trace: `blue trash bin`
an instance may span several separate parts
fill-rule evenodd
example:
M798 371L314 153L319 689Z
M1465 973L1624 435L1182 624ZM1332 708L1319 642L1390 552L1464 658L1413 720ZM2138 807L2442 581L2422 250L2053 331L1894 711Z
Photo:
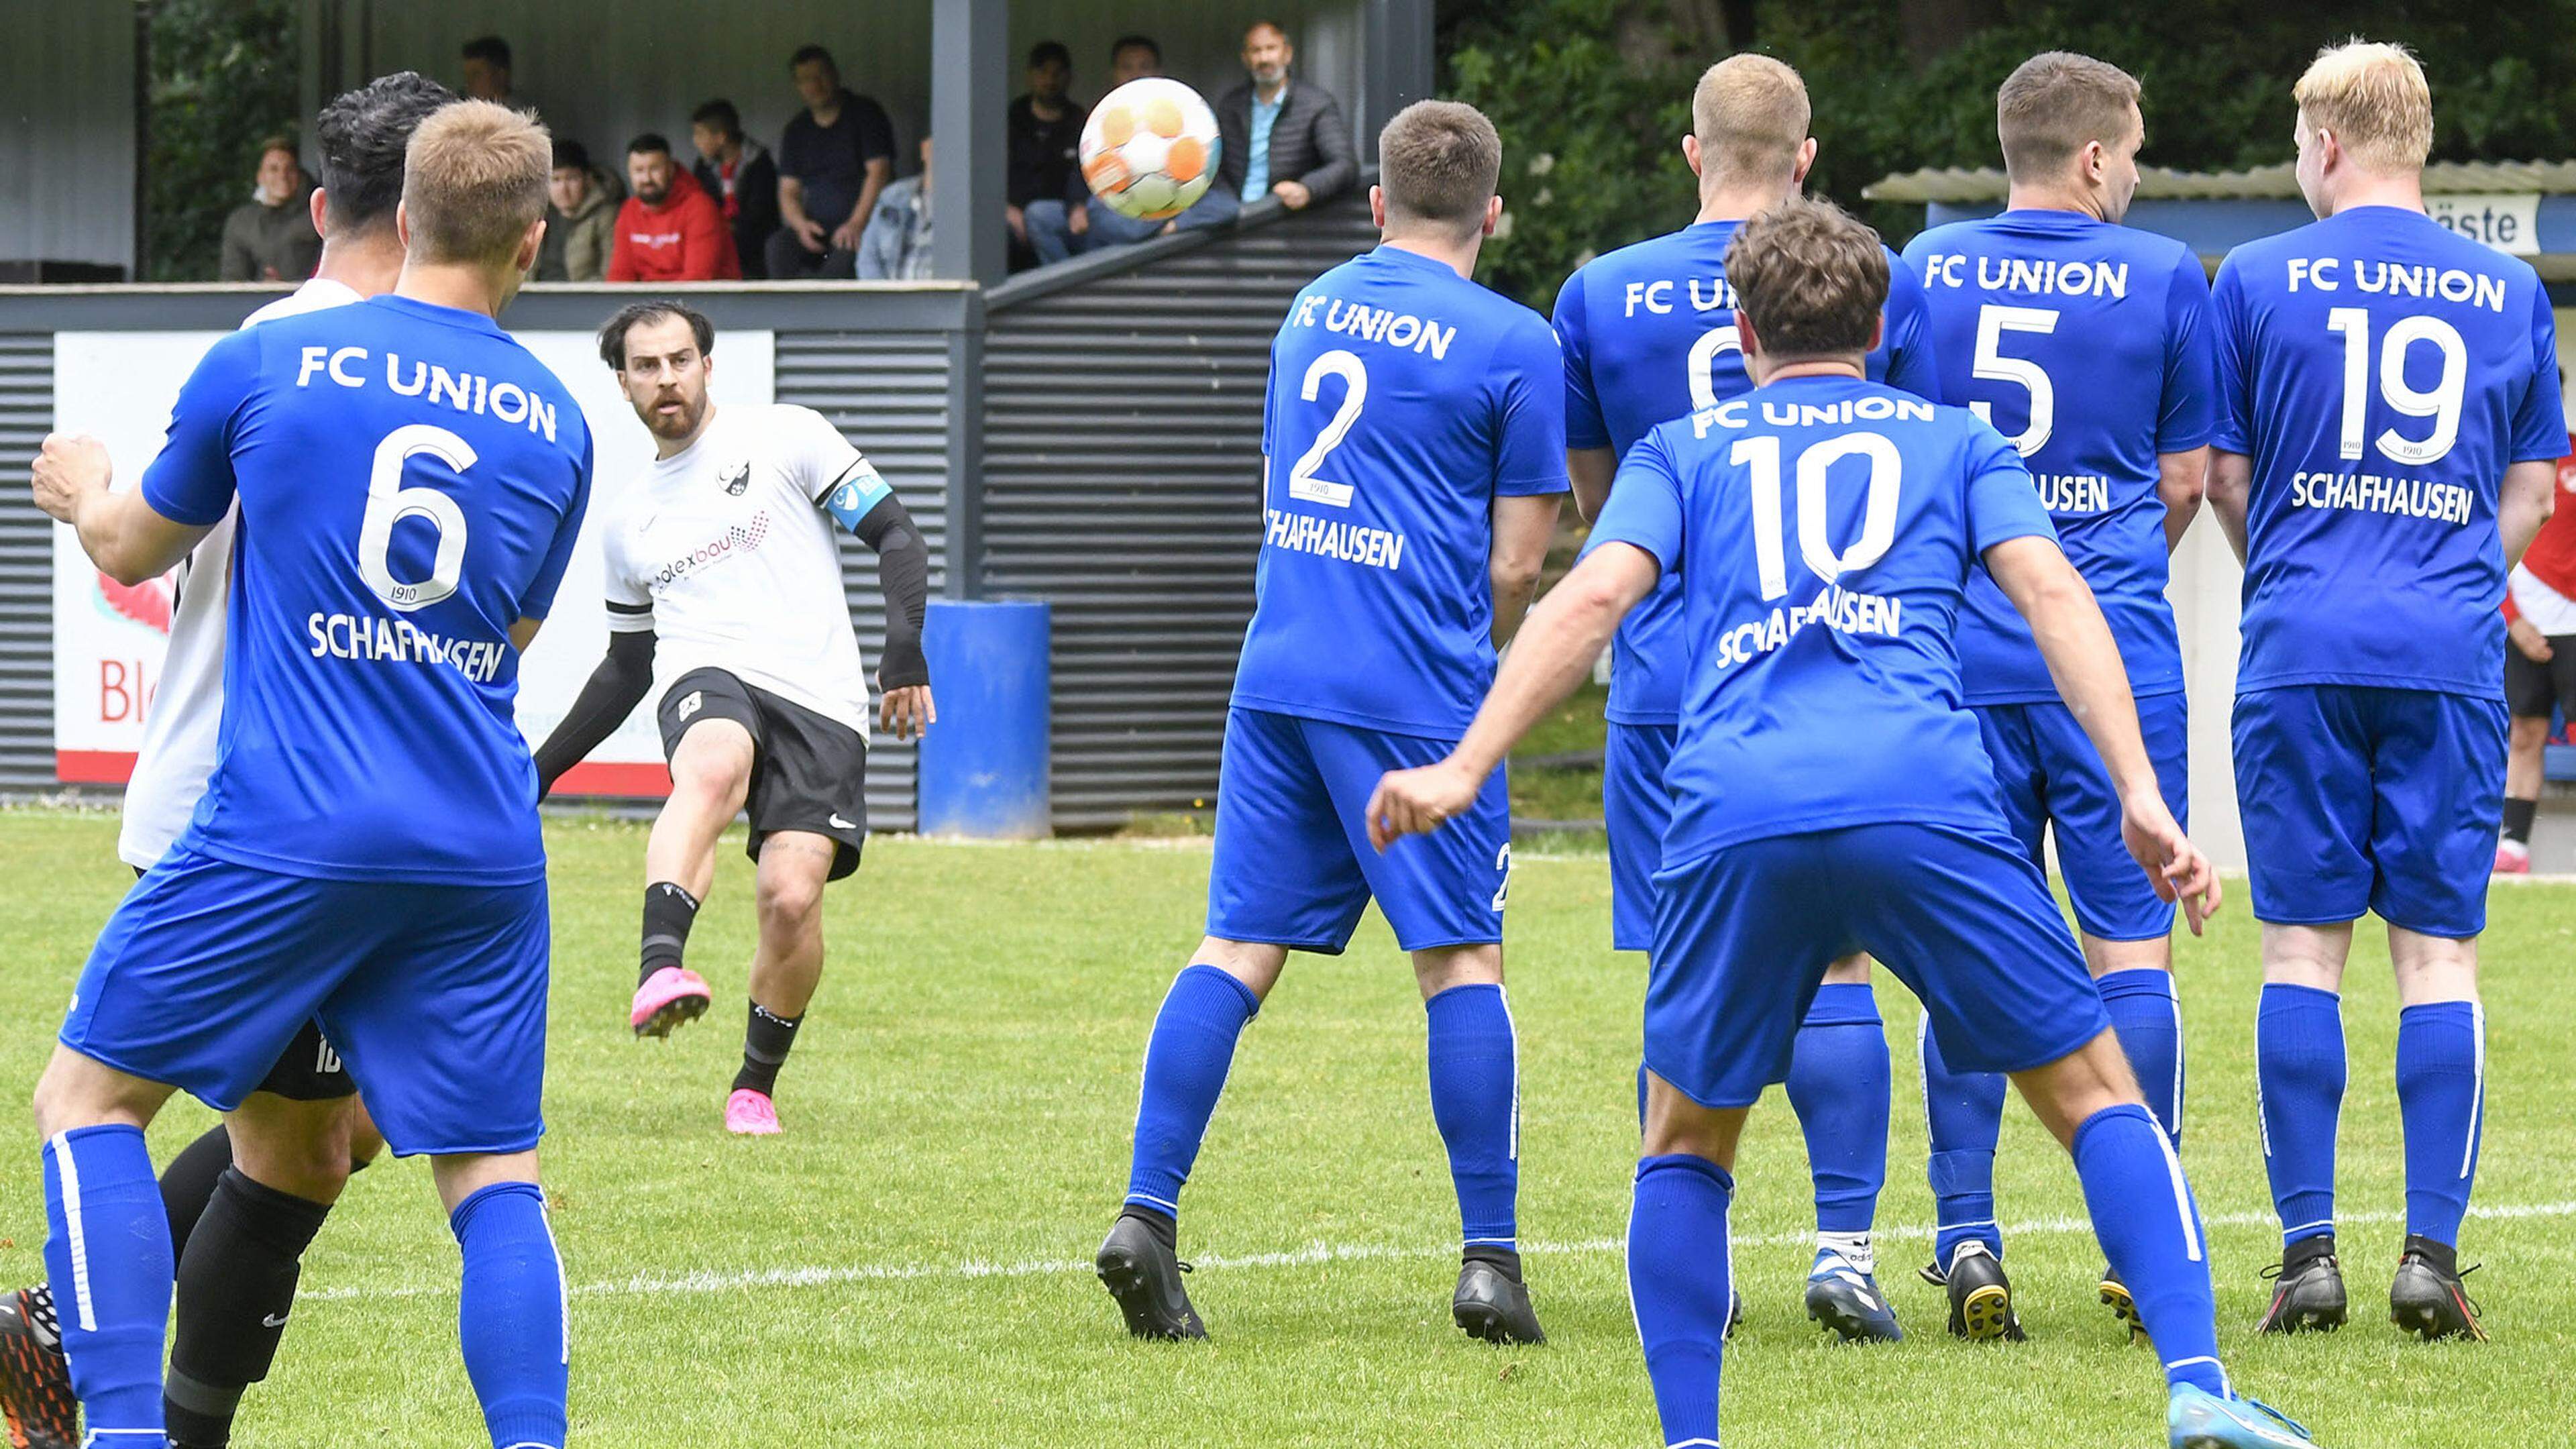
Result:
M920 833L982 839L1041 839L1051 835L1049 750L1051 605L1040 601L973 601L933 599L928 606L923 639L939 716L919 750L917 813Z

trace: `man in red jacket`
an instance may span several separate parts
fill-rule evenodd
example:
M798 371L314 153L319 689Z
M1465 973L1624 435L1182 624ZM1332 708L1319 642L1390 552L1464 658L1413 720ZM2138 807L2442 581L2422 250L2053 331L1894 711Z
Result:
M2530 869L2529 838L2544 777L2544 753L2556 709L2576 723L2576 455L2557 464L2558 504L2510 576L2504 610L2508 625L2504 688L2511 718L2502 835L2493 869L2498 874L2527 874Z
M676 166L666 139L649 132L629 143L626 159L631 194L619 212L607 278L610 282L675 282L740 279L741 272L732 236L721 212L689 172Z

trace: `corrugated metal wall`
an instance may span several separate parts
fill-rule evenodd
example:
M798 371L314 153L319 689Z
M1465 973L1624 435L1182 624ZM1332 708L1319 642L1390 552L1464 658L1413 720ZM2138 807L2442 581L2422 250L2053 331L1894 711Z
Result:
M900 496L926 538L932 562L931 592L936 598L944 586L948 517L946 489L948 334L939 332L851 333L776 333L776 400L813 407L829 418L869 458ZM870 751L867 797L872 830L910 830L914 825L916 748L880 733ZM844 582L873 683L882 654L884 611L875 554L851 538L842 540Z
M1253 568L1260 540L1260 433L1269 344L1289 303L1308 280L1375 243L1361 194L1309 216L1290 219L1178 257L992 312L984 344L983 597L1036 596L1053 601L1053 817L1058 828L1114 827L1139 812L1193 808L1210 800L1216 784L1226 699L1252 601Z
M19 486L0 486L0 791L51 788L55 782L52 717L52 524L32 503L23 482L40 443L53 424L53 339L50 333L0 332L0 480L21 480Z
M0 260L69 260L131 266L134 235L135 142L134 125L135 20L132 4L71 4L56 0L0 0L0 118Z

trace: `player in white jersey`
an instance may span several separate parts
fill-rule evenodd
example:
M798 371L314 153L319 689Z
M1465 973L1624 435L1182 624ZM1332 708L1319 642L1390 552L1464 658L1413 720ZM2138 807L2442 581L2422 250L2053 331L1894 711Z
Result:
M265 1152L256 1141L240 1148L220 1122L170 1160L160 1177L177 1263L176 1325L164 1413L175 1445L188 1449L225 1444L239 1397L270 1368L294 1297L301 1254L353 1171L379 1156L384 1146L336 1053L309 1022L245 1107L301 1124L279 1137L336 1144L311 1157ZM168 647L124 801L118 855L139 874L155 864L189 823L214 768L224 703L225 646L237 505L211 530L176 571ZM323 248L315 277L248 315L242 327L351 303L392 290L405 258L395 224L407 140L422 118L456 98L445 86L404 71L334 99L315 119L323 182L309 200ZM40 1285L0 1300L0 1415L30 1449L76 1444L48 1289Z
M706 395L715 335L707 318L676 302L643 302L621 310L601 331L601 350L657 444L657 459L604 516L603 549L611 640L608 655L536 759L546 791L652 693L674 786L648 840L639 979L629 1018L637 1035L661 1037L704 1012L712 997L707 981L682 963L687 934L712 880L717 836L747 806L760 935L751 968L744 1059L726 1103L727 1130L747 1136L778 1132L773 1086L822 972L821 888L856 870L865 836L864 780L870 721L867 682L842 583L836 521L878 553L887 611L881 722L901 740L917 736L936 718L920 638L928 585L927 547L892 488L825 417L797 405L715 407Z

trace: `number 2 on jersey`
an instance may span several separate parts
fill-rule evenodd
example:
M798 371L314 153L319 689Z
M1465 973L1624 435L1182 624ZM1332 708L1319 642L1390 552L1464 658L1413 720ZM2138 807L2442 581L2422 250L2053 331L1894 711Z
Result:
M1294 499L1347 509L1354 491L1352 483L1327 481L1315 475L1329 453L1343 441L1361 414L1368 387L1365 366L1353 352L1336 348L1316 357L1302 379L1301 398L1309 402L1318 401L1320 384L1328 377L1339 378L1346 385L1339 407L1308 449L1293 464L1288 481L1288 493Z

